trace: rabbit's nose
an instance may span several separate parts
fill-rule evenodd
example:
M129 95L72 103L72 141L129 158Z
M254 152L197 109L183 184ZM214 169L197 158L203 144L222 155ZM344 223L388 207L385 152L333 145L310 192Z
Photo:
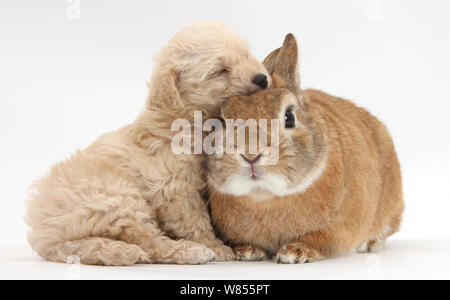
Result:
M264 89L268 87L268 80L266 75L262 74L257 74L254 78L252 82L253 83L258 86Z
M241 156L244 160L245 161L251 165L254 165L255 164L261 159L262 155L263 154L260 154L252 158L249 158L249 157L242 154L241 155Z

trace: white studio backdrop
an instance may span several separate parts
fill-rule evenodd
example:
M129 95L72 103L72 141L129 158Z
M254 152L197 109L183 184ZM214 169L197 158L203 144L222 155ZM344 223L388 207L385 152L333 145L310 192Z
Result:
M290 0L224 0L220 1L202 0L127 1L109 0L1 0L0 5L0 217L1 243L25 243L26 227L23 220L27 190L32 181L43 175L51 165L67 157L77 149L85 147L99 136L133 121L143 106L147 92L146 83L151 77L152 55L181 28L197 20L214 20L228 23L249 40L253 54L262 59L281 44L286 33L291 32L297 36L301 49L301 86L318 88L334 95L347 98L368 109L386 123L393 135L403 168L405 201L407 205L402 231L396 238L450 238L450 191L450 115L450 0L340 0Z

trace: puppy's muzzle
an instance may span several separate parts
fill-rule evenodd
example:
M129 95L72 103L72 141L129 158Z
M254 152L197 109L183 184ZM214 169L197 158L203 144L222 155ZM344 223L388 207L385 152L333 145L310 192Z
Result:
M257 74L254 78L252 82L254 84L262 88L262 89L266 89L268 86L268 80L266 75L262 74Z

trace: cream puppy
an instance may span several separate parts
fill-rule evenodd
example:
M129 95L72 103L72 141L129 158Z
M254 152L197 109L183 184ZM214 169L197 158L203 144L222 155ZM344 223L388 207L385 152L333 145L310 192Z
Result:
M31 246L44 259L57 262L71 262L79 258L82 264L103 265L131 265L137 263L198 264L216 260L233 260L233 252L215 237L206 205L200 194L205 187L205 178L202 155L176 155L171 150L171 140L175 133L171 131L171 124L175 119L182 118L192 121L195 110L201 110L206 118L216 113L224 100L231 96L251 93L269 87L272 81L266 70L249 52L246 41L227 26L216 23L197 23L179 32L157 55L147 105L135 122L117 131L109 133L101 137L85 150L79 151L69 159L53 167L48 175L36 182L28 203L27 222L30 228L28 239Z

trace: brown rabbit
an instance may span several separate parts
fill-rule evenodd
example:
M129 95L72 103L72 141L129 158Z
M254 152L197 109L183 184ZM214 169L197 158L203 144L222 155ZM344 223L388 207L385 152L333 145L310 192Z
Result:
M266 58L264 64L273 77L273 88L256 93L250 96L234 97L225 102L222 107L222 118L227 119L279 120L279 144L272 143L266 148L258 147L256 155L248 155L248 142L245 153L210 155L208 160L210 203L214 222L225 241L234 246L235 253L240 260L264 260L268 255L275 256L278 263L304 263L359 251L366 252L373 251L399 229L402 213L404 209L400 166L392 140L386 128L380 121L365 110L344 99L337 98L316 90L300 90L297 70L298 60L297 43L293 35L288 35L282 48L276 50ZM279 156L278 163L268 164L265 155L277 145Z

